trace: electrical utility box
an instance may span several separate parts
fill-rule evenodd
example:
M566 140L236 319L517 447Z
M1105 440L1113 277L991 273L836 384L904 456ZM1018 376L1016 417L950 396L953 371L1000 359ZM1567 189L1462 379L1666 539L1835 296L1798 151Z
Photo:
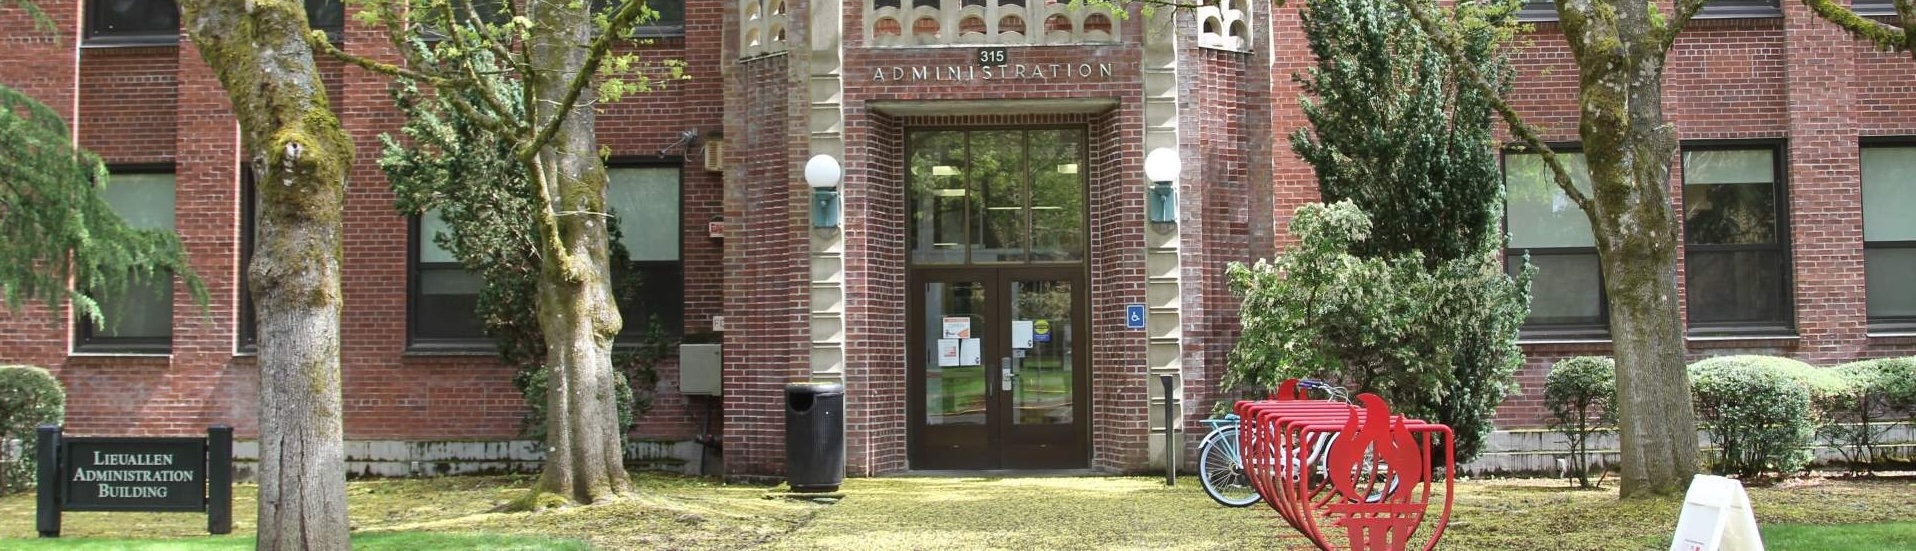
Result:
M680 369L679 390L682 395L715 396L722 396L722 344L680 344Z

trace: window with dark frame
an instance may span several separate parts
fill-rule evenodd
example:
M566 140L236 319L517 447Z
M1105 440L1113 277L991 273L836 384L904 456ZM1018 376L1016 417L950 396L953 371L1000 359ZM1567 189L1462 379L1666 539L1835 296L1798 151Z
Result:
M336 42L340 40L343 35L345 20L344 0L303 0L310 28L326 32L330 40Z
M172 331L173 277L170 272L149 278L133 280L122 293L95 297L106 325L102 328L83 316L76 319L75 351L82 352L147 353L170 353ZM109 205L132 227L138 229L173 231L175 227L175 177L171 166L109 167L112 175L101 193Z
M151 44L174 43L179 39L180 11L176 0L87 0L87 6L85 39L88 44ZM333 40L339 39L344 27L345 13L343 0L303 0L310 28L326 31Z
M1519 22L1543 22L1558 21L1559 17L1554 0L1525 0L1516 15Z
M1916 216L1911 215L1916 212L1916 140L1896 144L1866 145L1861 151L1861 178L1862 184L1867 317L1870 331L1916 332Z
M1858 15L1866 17L1891 16L1897 16L1892 0L1855 0L1850 8Z
M685 0L643 0L648 8L658 13L657 17L648 21L642 21L634 26L634 35L642 37L682 36L684 32L685 14ZM623 0L593 0L593 13L607 13L623 4Z
M1691 334L1784 334L1790 332L1792 319L1786 206L1780 145L1724 145L1685 145L1683 152L1683 202L1686 292L1689 325Z
M1556 183L1554 177L1539 153L1506 153L1503 158L1506 190L1506 226L1509 237L1505 267L1514 275L1522 268L1525 255L1538 270L1531 284L1532 304L1522 332L1529 338L1600 338L1608 336L1607 305L1595 241L1586 215ZM1572 148L1559 146L1557 156L1572 173L1573 184L1588 195L1592 187L1584 156Z
M1782 13L1779 0L1709 0L1694 17L1698 19L1762 18L1773 18L1782 17Z
M436 213L429 212L411 219L412 248L411 253L410 302L407 315L410 347L417 350L444 349L461 350L490 348L494 343L484 334L482 322L476 314L478 298L482 283L479 275L466 270L460 262L437 244L436 235L452 231Z
M86 0L85 42L91 44L160 44L177 42L179 35L180 11L175 0Z
M639 277L638 300L616 297L623 322L620 339L644 336L655 316L666 336L683 335L684 320L683 241L681 162L649 165L616 159L608 163L607 207L616 218L620 234L619 242L628 251L629 264L612 266L614 282L626 277Z

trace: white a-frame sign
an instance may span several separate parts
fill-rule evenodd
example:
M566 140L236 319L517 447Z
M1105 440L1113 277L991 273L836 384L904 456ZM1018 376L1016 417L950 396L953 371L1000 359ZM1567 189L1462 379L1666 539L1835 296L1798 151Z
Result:
M1764 547L1755 520L1750 502L1743 486L1736 480L1714 475L1696 475L1689 487L1671 546L1669 551L1762 551Z

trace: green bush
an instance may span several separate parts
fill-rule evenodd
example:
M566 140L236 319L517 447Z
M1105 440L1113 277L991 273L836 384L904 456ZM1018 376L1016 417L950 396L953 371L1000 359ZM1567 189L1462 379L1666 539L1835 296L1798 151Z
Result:
M1309 377L1329 380L1356 392L1373 392L1386 400L1394 411L1450 426L1456 436L1456 458L1461 463L1476 458L1491 427L1491 415L1504 397L1522 357L1515 341L1528 305L1527 279L1512 280L1492 256L1477 255L1426 266L1420 254L1385 259L1355 256L1352 247L1370 237L1370 218L1348 200L1333 204L1308 204L1298 209L1289 230L1301 241L1273 262L1231 265L1227 272L1233 291L1240 294L1242 331L1221 384L1225 392L1261 396L1286 378Z
M57 379L44 369L30 366L0 366L0 496L31 488L34 484L38 440L37 427L44 424L61 424L64 420L64 393ZM17 457L9 442L17 439L20 443Z
M1809 449L1817 426L1817 416L1812 406L1812 394L1822 396L1840 389L1840 383L1829 383L1834 377L1818 374L1814 368L1794 359L1762 356L1726 356L1702 360L1689 366L1693 394L1699 419L1720 450L1712 470L1718 474L1734 474L1748 479L1767 472L1790 473L1802 469L1810 459Z
M1880 457L1880 437L1889 429L1881 422L1915 412L1916 398L1916 358L1884 358L1849 363L1830 368L1831 373L1843 379L1847 385L1846 392L1819 401L1818 405L1823 418L1818 430L1818 437L1842 453L1851 473L1869 472Z
M1570 447L1570 467L1576 473L1580 486L1587 488L1594 487L1589 478L1590 453L1589 448L1590 439L1597 431L1614 429L1616 425L1615 408L1615 364L1609 357L1585 357L1567 358L1555 364L1546 378L1544 400L1551 414L1550 427L1565 435Z

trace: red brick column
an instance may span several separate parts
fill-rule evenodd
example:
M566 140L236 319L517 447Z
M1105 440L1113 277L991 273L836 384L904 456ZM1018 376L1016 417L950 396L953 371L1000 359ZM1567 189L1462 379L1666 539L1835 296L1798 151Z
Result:
M1796 326L1801 339L1799 358L1818 364L1846 361L1858 353L1867 340L1862 241L1860 173L1853 90L1849 83L1855 71L1855 44L1837 27L1817 18L1800 2L1784 2L1789 135L1787 185Z

